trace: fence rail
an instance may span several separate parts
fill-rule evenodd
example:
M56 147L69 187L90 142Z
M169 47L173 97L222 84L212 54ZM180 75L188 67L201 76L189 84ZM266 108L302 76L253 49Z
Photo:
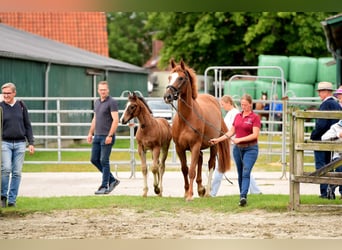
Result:
M90 152L91 148L76 148L65 145L65 141L78 140L86 140L93 112L91 108L83 108L77 107L73 109L69 107L63 108L68 105L64 103L69 103L85 101L90 105L94 104L95 98L65 97L35 98L37 97L19 97L27 104L31 119L37 144L36 151L47 152L57 152L57 160L37 160L35 161L25 160L24 164L34 164L38 165L45 164L89 164L89 161L70 161L63 159L62 152ZM130 160L115 161L111 161L111 165L115 166L116 171L122 165L130 166L131 170L131 176L134 176L136 167L140 163L140 159L135 156L136 151L135 144L134 128L123 125L119 125L118 129L125 131L117 134L117 139L129 140L130 144L129 148L119 148L113 147L113 152L126 152L131 155ZM288 154L289 150L287 147L285 151L282 150L283 141L273 141L273 136L282 136L282 132L270 130L262 130L260 135L266 135L266 140L259 140L260 150L260 155L278 155L281 159L283 153ZM173 141L169 151L171 155L168 159L167 164L171 166L179 166L180 164L176 155L174 143L173 145ZM288 101L288 105L301 105L307 103L313 104L307 100L303 101L293 99ZM121 104L126 103L127 97L115 97ZM273 124L279 124L278 121L263 121L263 123ZM38 108L35 102L44 103L43 108ZM123 111L123 105L119 106L119 116ZM80 115L83 121L75 121ZM162 99L160 98L152 98L146 97L145 100L154 99ZM52 109L44 109L48 106L52 106ZM304 126L313 126L311 122ZM288 133L286 133L287 141L289 141ZM176 113L173 109L172 116ZM204 150L205 155L209 150ZM240 100L235 100L238 104ZM69 133L72 129L72 134Z

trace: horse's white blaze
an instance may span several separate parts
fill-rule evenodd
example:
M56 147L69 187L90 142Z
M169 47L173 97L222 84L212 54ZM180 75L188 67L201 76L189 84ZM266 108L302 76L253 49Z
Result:
M125 109L122 114L119 120L120 120L121 124L123 122L124 116L127 110L127 109L131 104L131 102L127 102Z
M169 84L174 84L174 83L177 79L179 75L177 74L179 73L175 72L171 74L171 78L169 82Z

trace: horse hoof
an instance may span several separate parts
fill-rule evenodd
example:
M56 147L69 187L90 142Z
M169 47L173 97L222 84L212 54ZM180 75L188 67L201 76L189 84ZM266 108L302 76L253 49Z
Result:
M186 202L189 202L193 201L194 198L192 197L186 197Z
M200 197L204 197L204 196L206 192L205 188L198 190L198 194Z
M155 187L154 190L155 194L158 194L159 196L160 192L160 188L159 187Z

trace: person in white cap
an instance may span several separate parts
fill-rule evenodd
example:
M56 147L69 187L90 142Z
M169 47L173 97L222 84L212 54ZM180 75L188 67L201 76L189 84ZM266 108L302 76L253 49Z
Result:
M334 95L338 100L339 103L342 108L342 85L335 91Z
M333 86L331 82L319 82L317 90L320 98L322 102L319 108L320 111L342 110L340 106L333 96L333 90L334 92ZM338 119L316 119L315 127L311 134L310 139L313 140L321 140L322 135L329 130L331 126L339 121ZM331 151L314 151L315 165L316 170L317 170L323 167L331 161ZM327 193L328 184L320 184L320 198L328 198Z

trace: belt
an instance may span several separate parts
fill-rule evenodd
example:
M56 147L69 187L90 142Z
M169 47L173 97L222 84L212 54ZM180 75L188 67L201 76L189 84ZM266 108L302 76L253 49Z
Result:
M26 141L25 139L3 139L3 141L10 143L27 142Z
M240 148L244 148L252 146L257 145L257 141L253 141L255 142L243 143L237 144L236 146Z

